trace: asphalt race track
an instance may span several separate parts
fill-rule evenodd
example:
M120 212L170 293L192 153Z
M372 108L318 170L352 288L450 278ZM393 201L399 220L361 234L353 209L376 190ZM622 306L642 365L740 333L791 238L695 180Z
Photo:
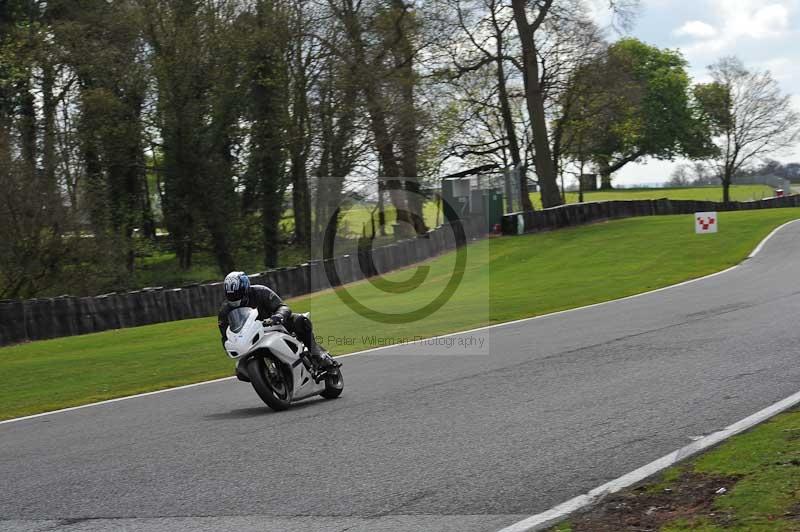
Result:
M452 337L485 341L484 354L454 355L454 347L415 344L344 358L345 393L338 401L312 400L287 412L274 413L262 404L249 385L230 380L0 425L0 530L38 531L191 530L280 531L492 531L585 492L690 442L692 438L718 430L798 391L800 379L800 221L781 229L754 258L724 274L640 297Z

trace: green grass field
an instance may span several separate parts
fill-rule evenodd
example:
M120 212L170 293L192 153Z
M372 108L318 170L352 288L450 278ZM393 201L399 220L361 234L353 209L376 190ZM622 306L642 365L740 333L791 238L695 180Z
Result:
M164 251L155 251L138 259L136 272L131 287L158 286L176 287L195 282L201 282L217 279L222 275L213 256L207 251L199 250L194 254L192 269L182 271L178 267L174 252ZM624 189L586 193L585 201L648 199L668 197L674 199L719 200L722 194L720 187L696 187L692 188L638 189ZM364 203L352 207L341 216L339 233L353 238L362 234L364 226L369 223L371 214L375 219L377 227L377 212L371 212L375 205ZM732 199L741 201L772 196L772 188L760 185L743 185L731 187ZM308 260L308 250L294 247L283 247L280 252L279 261L281 266L292 266ZM241 254L237 259L237 267L248 272L264 271L265 267L260 253L256 252L249 255ZM423 214L427 225L433 228L442 222L443 215L434 201L424 204ZM386 205L387 234L391 237L396 216L394 206ZM281 223L282 230L287 234L293 231L294 223L291 210L287 210ZM535 206L541 209L541 201L538 192L530 195ZM570 192L566 194L568 202L577 202L578 194ZM62 289L52 295L61 294Z
M722 201L722 187L688 187L686 188L646 188L588 192L584 193L584 202L616 200L658 199L664 198L680 200ZM732 201L743 201L756 200L773 196L775 191L770 187L765 185L733 185L730 191ZM577 192L567 192L565 200L568 203L577 203L579 196ZM541 208L541 199L539 193L532 193L531 198L536 208Z
M374 218L376 225L379 219L375 204L370 202L358 203L343 212L340 218L339 233L354 236L362 235L363 227L367 224L367 231L371 229L370 217ZM428 201L423 206L423 217L428 227L434 227L442 223L443 216L434 201ZM387 227L386 232L391 235L393 230L391 226L396 220L396 211L393 205L387 202L384 210ZM289 208L284 215L281 224L284 231L289 232L294 230L293 212Z
M718 447L695 458L666 470L655 478L612 497L587 513L554 527L552 532L571 532L575 530L629 530L620 526L621 522L636 523L636 530L659 530L663 532L795 532L800 530L800 411L795 410L780 415L765 423L732 438ZM720 486L726 489L718 494Z
M373 346L360 335L364 333L381 337L430 336L609 300L672 284L718 271L741 261L772 228L800 216L800 208L721 213L719 234L694 235L691 215L629 219L539 234L488 239L468 246L464 279L441 310L418 322L385 325L363 317L348 309L332 290L289 302L296 311L311 310L317 334L325 339L332 352L340 354ZM8 376L0 390L0 418L5 419L89 402L231 375L233 365L222 352L214 318L203 318L37 342L0 349L0 374ZM425 264L430 269L423 284L415 291L387 294L366 280L346 287L359 301L375 310L410 311L431 300L447 284L457 255L451 252ZM417 267L388 274L388 280L408 280ZM327 337L348 338L348 345L335 345Z
M136 270L130 286L131 289L152 286L177 287L192 283L216 280L222 276L215 258L209 251L199 250L194 253L192 267L187 270L179 270L175 253L171 251L150 250L138 258ZM365 224L369 223L372 206L367 204L355 206L344 213L340 221L339 235L347 238L347 242L352 242L352 249L356 247L356 238L361 235ZM284 267L294 266L309 260L309 249L295 246L283 246L279 254L279 266ZM237 268L249 272L258 272L266 270L261 252L255 251L251 254L239 253L236 262ZM443 216L434 202L429 202L424 205L423 213L426 223L430 228L440 224ZM379 239L377 244L393 242L393 225L396 219L396 211L391 205L386 210L387 225L386 229L387 237ZM282 229L287 235L293 231L294 225L291 210L288 210L281 223ZM337 246L337 250L343 253L346 246ZM58 295L64 291L59 288L52 295ZM373 212L377 227L378 214ZM311 252L319 253L322 249L315 249ZM371 224L366 230L371 230Z

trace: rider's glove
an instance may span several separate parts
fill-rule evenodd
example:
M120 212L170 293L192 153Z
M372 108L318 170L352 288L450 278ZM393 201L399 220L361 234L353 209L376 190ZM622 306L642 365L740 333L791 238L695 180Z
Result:
M284 317L282 314L276 313L271 316L270 320L273 325L282 325L284 321Z

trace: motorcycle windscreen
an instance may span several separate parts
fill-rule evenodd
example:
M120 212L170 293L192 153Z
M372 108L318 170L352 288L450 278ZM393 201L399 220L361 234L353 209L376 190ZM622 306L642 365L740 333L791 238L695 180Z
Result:
M229 327L232 333L236 333L240 332L246 323L251 313L256 312L255 309L247 307L241 307L230 311L228 315Z

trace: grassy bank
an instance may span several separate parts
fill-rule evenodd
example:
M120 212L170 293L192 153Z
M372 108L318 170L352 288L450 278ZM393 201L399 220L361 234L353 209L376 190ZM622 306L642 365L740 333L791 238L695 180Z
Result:
M800 530L800 411L795 410L778 416L746 433L736 436L714 449L692 460L669 469L657 477L609 498L588 513L569 520L554 528L553 532L587 532L656 530L666 532L700 531L705 532L787 532Z
M296 311L310 310L318 333L333 352L340 354L374 346L375 337L386 340L406 336L428 336L580 306L634 294L711 273L740 262L774 227L800 216L800 208L721 213L719 234L695 236L691 215L630 219L534 235L489 239L469 246L463 280L442 308L421 320L397 324L379 323L351 311L332 290L289 302ZM0 390L0 418L8 418L229 375L233 364L223 355L213 317L36 342L0 349L0 374L7 376ZM445 289L457 257L452 252L427 263L427 276L420 288L404 293L386 293L368 281L348 285L347 290L360 302L373 309L386 312L410 311L411 317L422 317L414 311ZM388 280L409 280L416 267L387 275Z
M164 286L171 287L218 278L221 274L216 261L210 251L198 250L194 255L192 268L188 270L179 270L174 251L155 250L139 258L132 288L147 286ZM585 201L650 199L659 198L705 200L721 200L723 190L719 187L693 187L689 188L672 188L624 189L585 193ZM352 206L341 216L339 233L354 239L361 234L365 224L369 228L370 216L374 217L377 225L378 214L373 204L365 203ZM732 200L743 201L773 196L773 189L763 185L741 185L730 188ZM280 266L291 266L307 261L310 250L293 246L286 246L281 249L279 256ZM250 253L241 253L237 258L238 267L250 271L261 271L265 269L261 253L257 248ZM423 211L426 224L432 228L442 222L443 214L434 202L426 202ZM293 231L294 223L291 210L287 210L281 223L282 231L288 235ZM394 207L389 204L385 210L387 225L387 235L391 235L396 217ZM569 204L579 201L577 193L569 192L566 199ZM538 192L530 195L537 208L542 207ZM62 294L65 290L57 290L53 295Z
M618 189L607 191L584 192L584 202L616 200L633 200L665 198L679 200L722 201L722 187L681 187L679 188L651 188L629 189ZM771 187L764 185L735 185L730 188L731 200L736 201L744 201L757 200L768 197L774 196L774 191ZM577 203L579 196L577 192L567 192L565 200L568 203ZM535 193L530 195L535 206L540 207L541 201L539 194Z

